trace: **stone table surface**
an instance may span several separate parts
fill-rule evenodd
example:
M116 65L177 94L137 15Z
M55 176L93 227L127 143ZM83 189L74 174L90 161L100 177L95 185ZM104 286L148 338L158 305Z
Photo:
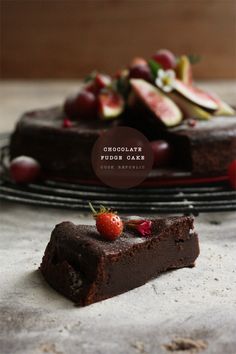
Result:
M92 218L84 213L29 206L0 201L0 354L38 354L42 353L59 354L131 354L142 353L157 354L168 353L165 345L178 338L193 340L193 345L199 344L199 353L236 354L236 338L235 334L236 322L236 212L203 214L196 218L196 228L199 234L201 253L194 268L187 268L168 272L143 286L114 298L82 308L77 307L49 287L45 282L37 269L54 225L64 220L68 220L78 223L93 223ZM45 106L58 102L70 91L75 91L78 83L74 82L45 82L36 83L2 82L0 86L0 131L8 131L12 129L18 115L24 109ZM205 83L201 84L216 90L231 102L235 102L235 82L229 83ZM193 353L198 351L187 349L176 353Z

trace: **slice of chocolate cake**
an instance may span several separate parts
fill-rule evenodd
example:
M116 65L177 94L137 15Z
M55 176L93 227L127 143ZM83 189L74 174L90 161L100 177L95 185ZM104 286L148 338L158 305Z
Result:
M50 241L46 249L40 269L47 282L56 290L79 305L83 306L112 297L142 285L162 272L172 269L186 267L192 267L199 254L198 236L194 230L193 218L188 216L177 217L159 218L152 220L151 235L147 237L142 237L133 230L125 230L119 238L114 241L107 241L101 237L94 226L76 225L70 222L64 222L56 226L52 233Z

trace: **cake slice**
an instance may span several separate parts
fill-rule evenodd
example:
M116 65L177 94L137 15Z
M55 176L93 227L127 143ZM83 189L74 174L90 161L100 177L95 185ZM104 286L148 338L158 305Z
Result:
M159 218L151 219L151 234L145 237L141 236L136 230L126 229L122 232L121 236L114 241L108 241L102 238L95 226L81 225L76 225L70 222L63 222L56 226L52 233L50 241L47 246L40 269L47 282L56 290L79 305L84 306L112 297L142 285L154 278L159 274L168 270L185 267L192 267L199 254L198 236L194 230L193 217L189 216Z

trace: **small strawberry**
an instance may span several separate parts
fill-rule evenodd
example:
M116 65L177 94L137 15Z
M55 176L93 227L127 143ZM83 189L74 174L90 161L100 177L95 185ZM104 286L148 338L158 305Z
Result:
M120 236L123 230L123 223L119 216L115 212L110 209L107 209L103 206L101 206L99 211L97 213L96 211L93 207L91 203L89 203L89 205L93 213L93 215L96 220L96 227L99 233L106 239L111 241L114 240Z

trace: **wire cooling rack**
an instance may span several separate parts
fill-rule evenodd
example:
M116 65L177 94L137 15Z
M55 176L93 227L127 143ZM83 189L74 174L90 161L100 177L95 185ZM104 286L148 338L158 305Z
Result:
M88 202L91 200L94 206L102 205L111 207L121 212L128 213L192 214L196 215L203 212L236 211L236 191L232 190L226 182L221 182L196 185L180 186L136 188L126 190L114 189L109 187L59 182L51 180L25 185L20 185L13 182L3 173L0 176L0 200L5 200L33 205L86 211L89 209ZM0 135L0 143L1 165L8 154L9 134L5 133Z

